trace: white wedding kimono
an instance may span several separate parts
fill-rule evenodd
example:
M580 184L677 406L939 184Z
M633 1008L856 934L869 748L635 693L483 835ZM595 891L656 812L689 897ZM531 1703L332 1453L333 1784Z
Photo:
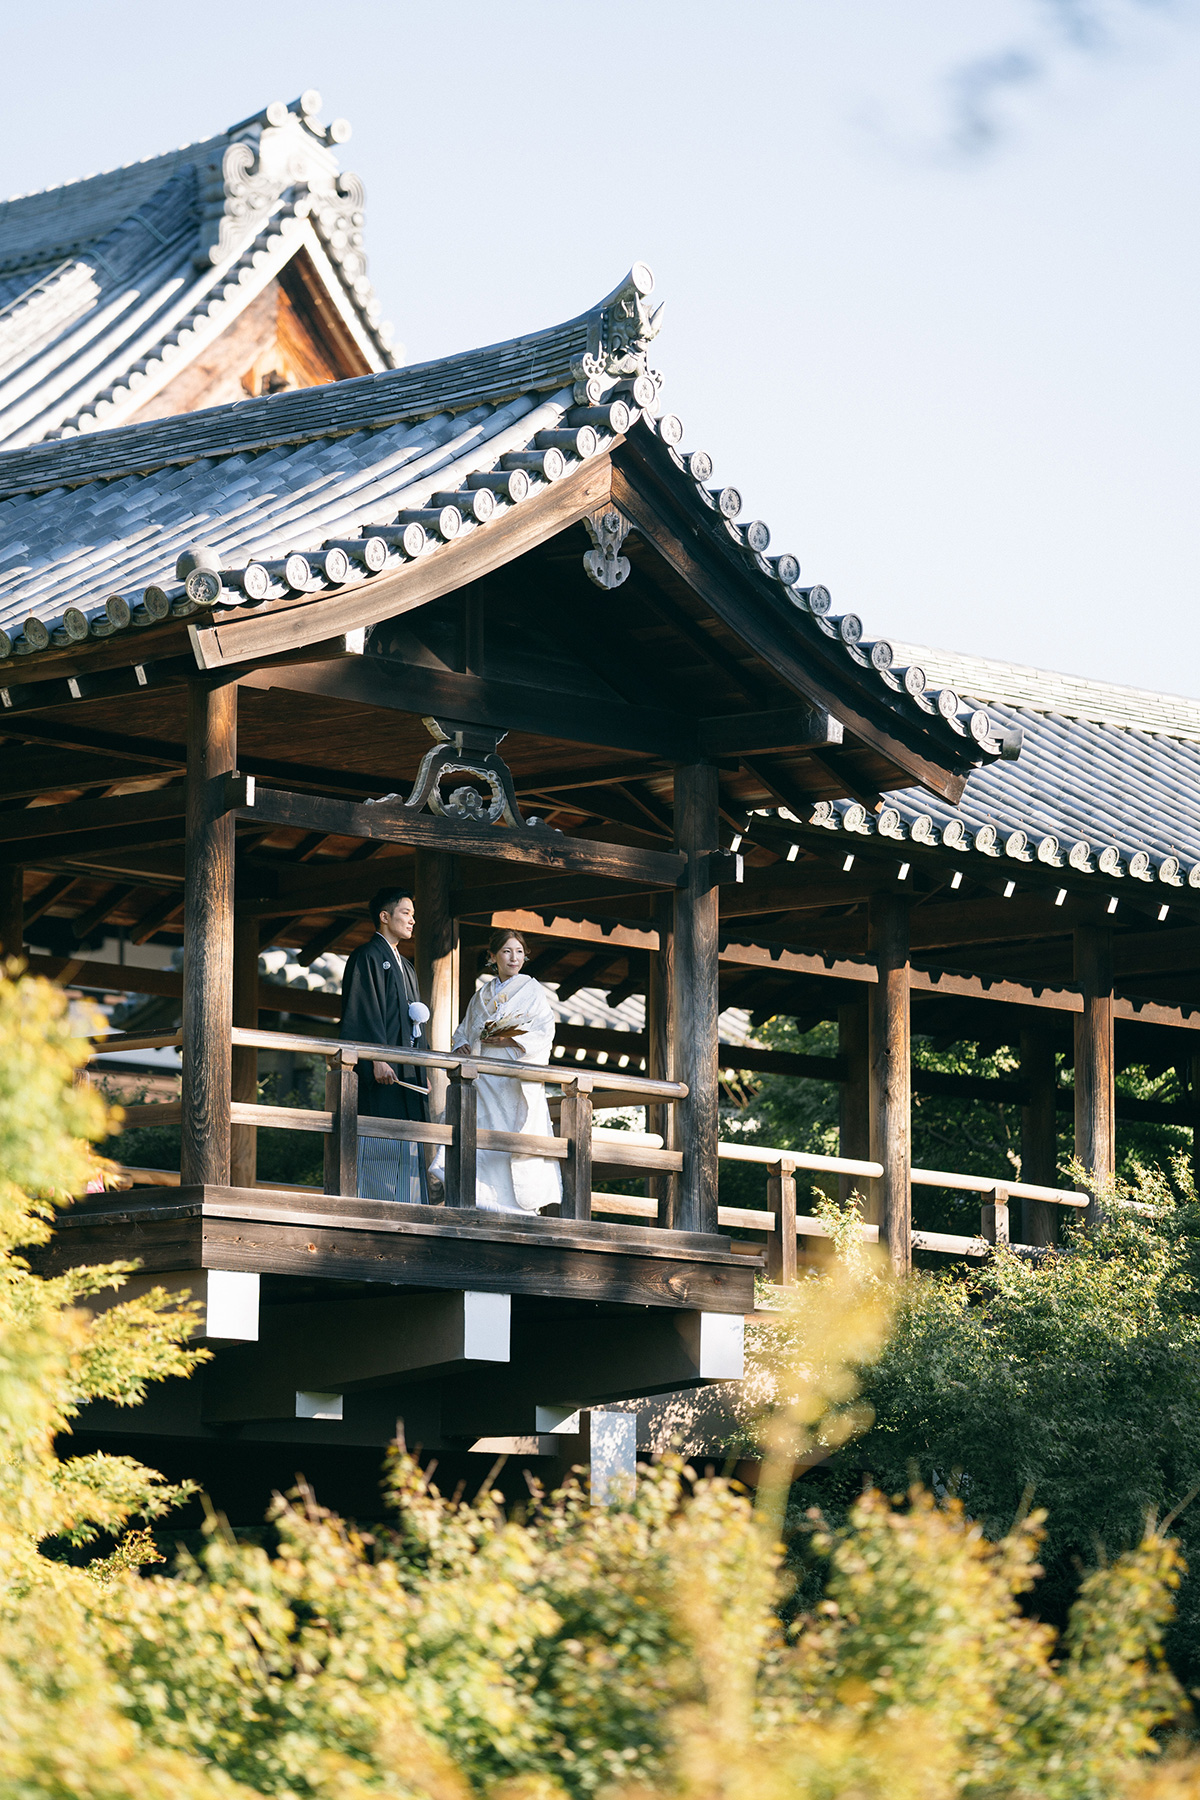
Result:
M490 1057L547 1065L551 1057L555 1023L545 991L535 978L521 973L504 982L494 978L476 992L451 1047ZM477 1154L477 1207L492 1210L532 1212L561 1200L561 1179L557 1161L480 1149ZM479 1129L555 1136L543 1085L483 1074L477 1080ZM480 1041L486 1024L520 1027L520 1036L515 1043L493 1046Z

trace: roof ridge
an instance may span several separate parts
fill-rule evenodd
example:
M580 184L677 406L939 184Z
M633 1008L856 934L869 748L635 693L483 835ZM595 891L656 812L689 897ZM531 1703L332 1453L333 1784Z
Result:
M974 653L892 640L898 659L920 663L929 673L952 670L958 685L969 689L972 675L993 690L991 697L1034 711L1129 725L1141 724L1149 732L1192 737L1200 734L1200 698L1093 679L1076 673L1046 669L1001 658L991 658ZM1163 711L1168 707L1177 708L1185 716L1177 721L1174 732ZM1072 712L1072 702L1085 704L1086 711ZM1106 707L1103 703L1106 696L1115 703Z
M232 142L237 134L248 133L255 125L280 124L287 113L297 114L315 135L332 144L348 141L351 129L345 120L336 118L328 128L320 126L316 116L321 109L321 96L314 90L306 90L297 101L290 103L274 101L259 111L210 136L190 140L156 153L33 190L0 197L0 208L23 201L37 199L97 180L143 168L152 163L186 155L190 151L199 150L223 140Z

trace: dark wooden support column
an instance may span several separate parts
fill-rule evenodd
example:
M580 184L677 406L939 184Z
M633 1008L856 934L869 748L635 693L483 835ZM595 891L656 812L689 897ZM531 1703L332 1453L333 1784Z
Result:
M451 1073L447 1101L447 1123L452 1127L453 1137L446 1153L445 1202L446 1206L473 1208L476 1204L477 1164L477 1066L464 1061Z
M417 850L415 859L416 969L421 998L430 1007L431 1017L425 1029L425 1047L438 1051L449 1051L457 1020L458 990L458 950L457 927L451 912L451 892L455 859L443 851ZM445 1118L447 1079L445 1071L429 1070L431 1119L441 1123Z
M874 1218L895 1270L902 1273L911 1268L911 1081L908 901L901 895L885 894L872 897L869 906L869 952L878 970L878 982L869 989L870 1157L883 1165L884 1174L874 1182Z
M866 1160L870 1159L870 1103L868 1006L866 1000L841 1004L838 1009L838 1054L845 1060L847 1073L839 1088L839 1154L847 1159ZM843 1175L838 1177L839 1201L846 1205L853 1194L865 1192L866 1184L862 1177Z
M358 1085L357 1064L351 1053L344 1050L329 1059L326 1072L325 1105L332 1115L332 1129L325 1139L324 1170L324 1190L327 1194L354 1197L358 1192Z
M1074 970L1076 983L1083 992L1083 1013L1075 1015L1074 1029L1075 1155L1087 1170L1100 1181L1111 1177L1115 1169L1115 1122L1113 960L1111 928L1100 926L1076 926L1074 933ZM1087 1224L1095 1223L1100 1211L1093 1200L1084 1216Z
M23 900L24 870L21 865L0 865L0 958L22 955L24 937L24 907Z
M259 920L253 917L235 916L233 951L233 1023L242 1028L257 1029L259 1021L258 992ZM237 1125L231 1130L231 1184L238 1187L253 1187L257 1172L257 1126ZM234 1101L254 1103L257 1099L257 1053L253 1048L237 1047L232 1052L231 1090Z
M650 953L647 995L647 1074L651 1079L675 1080L672 1032L674 937L674 910L672 898L668 895L655 901L654 916L659 941L657 950ZM676 1109L670 1102L647 1106L647 1130L661 1136L666 1149L676 1149ZM666 1224L673 1213L675 1203L673 1195L678 1179L669 1171L651 1177L650 1192L657 1198L660 1224Z
M675 897L673 1028L676 1078L688 1086L688 1099L678 1103L678 1125L684 1165L669 1223L675 1229L712 1233L717 1232L718 1041L718 892L709 860L719 846L718 784L716 767L708 763L677 766L674 779L675 846L690 859Z
M563 1218L590 1219L592 1215L592 1154L593 1082L591 1076L578 1076L564 1081L559 1135L567 1138L568 1154L562 1166L562 1191L561 1214Z
M1035 1025L1020 1031L1020 1074L1030 1093L1030 1101L1021 1108L1021 1158L1022 1180L1032 1184L1051 1187L1059 1185L1057 1165L1056 1064L1053 1037L1043 1028ZM1019 1239L1027 1244L1046 1245L1057 1242L1060 1209L1052 1204L1025 1198Z
M1188 1057L1183 1072L1186 1077L1186 1093L1192 1109L1192 1146L1191 1159L1192 1177L1198 1193L1200 1193L1200 1054L1194 1053Z
M235 814L228 808L225 777L234 770L236 758L236 685L210 686L198 680L189 684L188 707L184 948L181 1176L183 1184L228 1184L230 1177L231 1124L234 840Z

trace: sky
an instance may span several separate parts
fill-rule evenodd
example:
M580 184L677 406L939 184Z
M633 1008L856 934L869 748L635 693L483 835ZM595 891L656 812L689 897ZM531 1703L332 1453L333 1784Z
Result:
M665 313L653 356L688 449L703 448L773 535L868 633L1200 696L1200 307L1200 0L645 0L413 3L409 0L205 0L204 6L46 0L5 18L6 114L0 193L24 193L202 138L312 86L354 132L338 154L366 182L369 271L408 362L487 344L573 316L609 292L637 259L652 267Z

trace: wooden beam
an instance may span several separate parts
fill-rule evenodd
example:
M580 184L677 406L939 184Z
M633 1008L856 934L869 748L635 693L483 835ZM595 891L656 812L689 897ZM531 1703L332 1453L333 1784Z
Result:
M709 716L699 721L700 748L705 756L715 759L839 745L845 740L841 722L825 709L804 705L783 707L764 712Z
M226 615L210 626L191 624L189 632L198 668L210 670L283 652L396 617L465 586L531 550L607 503L611 488L611 465L608 456L596 456L500 517L396 571L353 585L325 598L309 600L258 615Z
M109 890L102 899L72 921L72 933L78 942L84 942L91 937L97 928L101 925L137 891L137 886L121 884Z
M195 680L188 689L187 840L185 886L185 957L183 983L181 1181L185 1184L228 1183L230 1166L233 997L232 993L234 920L234 815L228 807L227 780L236 767L237 688L231 684L215 686Z
M1079 1161L1100 1181L1111 1177L1115 1169L1114 1017L1112 932L1109 927L1079 926L1074 933L1075 976L1082 993L1082 1007L1075 1021L1075 1152ZM1084 1218L1091 1224L1099 1217L1099 1208L1093 1199Z
M724 624L785 682L812 705L837 715L846 731L887 758L923 786L955 804L960 800L967 776L954 766L959 760L947 744L944 761L910 747L895 732L867 717L851 693L848 673L837 690L818 674L812 646L803 644L787 612L789 604L780 589L777 596L762 591L765 584L734 578L719 556L693 529L686 540L669 520L658 497L650 497L631 456L613 468L612 500L653 544L663 558Z
M81 758L77 752L7 746L0 754L0 788L9 800L34 797L54 791L106 786L145 774L147 765L129 757L92 755Z
M673 1026L676 1078L688 1086L688 1098L680 1103L679 1139L684 1151L684 1168L678 1184L676 1217L660 1222L673 1229L715 1232L717 1228L717 1147L719 1090L718 1061L718 890L713 881L710 858L719 845L718 776L713 764L691 764L675 771L674 808L677 851L686 859L687 877L675 893Z
M479 826L425 813L408 812L401 802L363 805L323 796L298 794L259 786L255 790L253 801L238 807L239 818L363 839L374 839L459 855L577 873L591 873L628 880L641 887L674 887L684 871L684 859L676 853L567 837L544 827L519 829Z
M666 760L696 755L696 723L680 713L608 701L406 663L391 657L369 655L353 660L248 670L239 676L240 684L257 690L306 693L353 705L422 716L431 713L501 730L516 731L592 746L645 753Z
M34 846L42 839L65 839L78 832L94 839L100 833L125 831L132 826L183 818L185 809L185 788L180 786L125 795L107 800L90 799L43 807L26 807L13 812L0 813L0 842L13 847Z
M871 902L870 947L879 976L869 995L870 1157L883 1165L884 1175L874 1182L874 1214L895 1271L904 1274L911 1266L911 1067L908 927L908 903L898 895L881 895Z

